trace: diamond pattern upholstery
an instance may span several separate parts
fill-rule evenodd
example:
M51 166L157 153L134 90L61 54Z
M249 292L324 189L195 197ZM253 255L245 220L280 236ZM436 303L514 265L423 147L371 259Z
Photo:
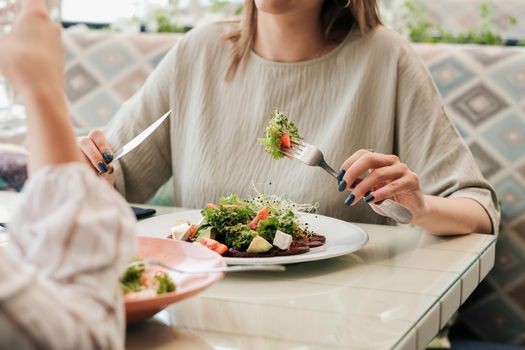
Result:
M118 34L99 31L68 31L64 36L64 41L66 48L66 78L65 87L73 120L76 126L81 130L104 127L121 104L138 90L150 72L176 41L179 36L166 34L152 34L130 35Z
M502 207L502 227L497 246L495 267L462 308L458 318L460 326L479 338L485 340L525 345L525 82L525 49L502 47L488 47L464 45L435 45L419 44L414 46L429 68L443 97L446 110L469 146L484 176L494 185Z

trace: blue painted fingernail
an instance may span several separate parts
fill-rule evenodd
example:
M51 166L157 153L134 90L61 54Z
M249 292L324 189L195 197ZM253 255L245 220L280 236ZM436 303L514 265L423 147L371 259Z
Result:
M365 197L365 201L366 203L370 203L370 202L374 201L375 198L374 195L370 194Z
M101 162L98 162L97 166L101 173L106 173L108 169L107 168L106 164L104 162L100 161Z
M347 184L345 180L342 180L339 184L338 190L341 192L345 190L347 186Z
M107 163L111 163L111 162L113 159L113 155L107 151L104 151L102 154L104 159L106 162Z
M344 202L344 203L346 206L350 206L353 202L355 198L355 196L352 192L346 199Z
M340 181L343 179L343 175L344 176L346 171L343 169L342 169L338 172L337 176L337 180Z

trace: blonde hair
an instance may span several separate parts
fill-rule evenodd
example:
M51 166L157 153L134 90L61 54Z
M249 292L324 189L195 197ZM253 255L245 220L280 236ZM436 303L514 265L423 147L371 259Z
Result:
M336 42L341 41L352 28L358 27L362 35L365 35L381 24L377 0L351 0L348 6L341 5L338 0L325 0L321 12L321 20L325 36L327 40ZM245 0L243 15L233 30L225 34L223 39L232 44L229 56L228 68L226 74L226 80L230 80L240 68L244 66L253 47L257 28L257 9L253 0Z

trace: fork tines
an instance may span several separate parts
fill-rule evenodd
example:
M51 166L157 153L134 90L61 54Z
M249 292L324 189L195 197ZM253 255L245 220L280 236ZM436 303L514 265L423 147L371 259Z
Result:
M292 147L290 148L281 147L281 152L285 155L291 158L295 158L298 155L303 151L305 150L306 146L302 141L296 142L298 141L292 140L291 141Z
M305 142L299 141L300 142L294 141L292 139L291 143L292 145L291 149L296 150L302 151L306 149L307 148L307 144L303 143Z
M294 154L292 149L288 148L281 148L281 153L282 153L286 156L290 158L294 158Z
M305 146L304 142L300 141L298 142L292 139L291 138L291 142L293 145L300 146Z

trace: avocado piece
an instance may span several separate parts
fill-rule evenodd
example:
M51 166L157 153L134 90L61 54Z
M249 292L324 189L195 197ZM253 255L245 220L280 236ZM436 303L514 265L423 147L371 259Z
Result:
M249 246L247 249L247 252L252 253L264 253L270 250L273 246L267 241L263 238L258 235L254 237Z
M195 238L195 241L199 242L201 238L215 239L212 236L212 227L207 227L198 232Z

